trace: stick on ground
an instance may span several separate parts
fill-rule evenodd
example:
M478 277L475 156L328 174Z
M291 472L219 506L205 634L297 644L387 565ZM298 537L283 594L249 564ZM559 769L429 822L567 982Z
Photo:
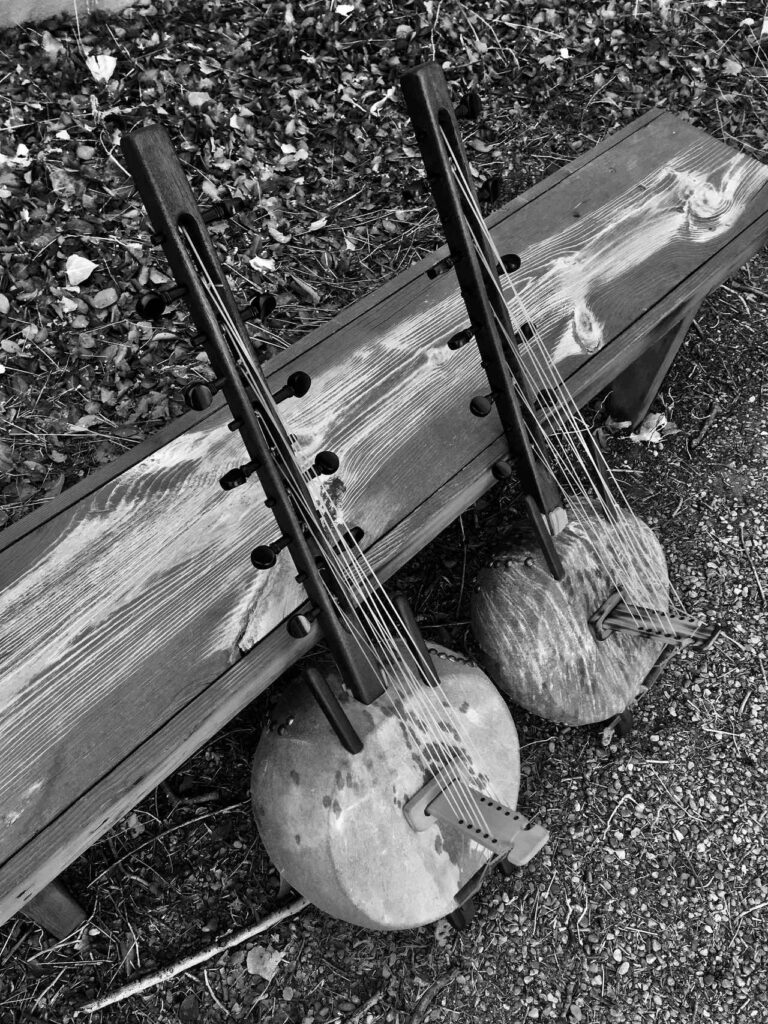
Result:
M139 978L99 998L86 1003L79 1007L76 1013L92 1013L163 983L178 975L271 928L282 920L300 913L310 904L302 897L263 918L254 925L237 931L223 941L181 959L157 971Z

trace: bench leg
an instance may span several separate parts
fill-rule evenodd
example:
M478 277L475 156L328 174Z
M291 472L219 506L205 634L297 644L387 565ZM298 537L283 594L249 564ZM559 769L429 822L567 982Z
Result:
M631 421L633 428L641 423L648 412L699 308L699 301L680 310L657 327L645 351L613 381L611 388L610 411L614 419L622 421Z
M23 907L23 914L58 939L62 939L74 932L87 920L88 916L59 880L54 880Z

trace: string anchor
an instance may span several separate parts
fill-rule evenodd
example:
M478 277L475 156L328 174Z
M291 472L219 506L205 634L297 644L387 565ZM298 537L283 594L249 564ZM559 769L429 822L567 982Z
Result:
M332 475L337 472L340 462L339 458L333 451L321 451L316 456L313 465L307 472L307 478L310 479L323 475Z
M173 302L185 296L187 289L182 286L167 289L161 292L157 291L146 292L139 297L136 304L136 310L140 317L151 320L159 319L164 313L169 303Z
M252 474L256 471L257 467L253 461L248 463L235 467L223 475L219 481L221 487L225 490L230 490L236 487L243 485Z
M251 561L255 569L264 570L270 569L276 564L277 556L290 542L291 538L284 536L266 545L262 545L255 548L251 553Z
M306 373L302 371L297 371L290 374L285 385L273 394L273 399L277 405L289 398L294 397L300 398L307 394L311 386L311 377Z
M524 866L543 848L549 838L549 832L540 825L532 825L525 816L486 796L482 792L467 784L460 771L456 761L443 768L433 777L405 804L403 811L410 826L416 831L424 831L439 822L448 825L494 853L499 860L514 866ZM469 812L473 820L464 816Z
M221 377L212 382L206 381L197 381L185 386L182 392L185 403L191 409L195 411L203 411L211 405L214 395L221 390L226 383L226 378Z
M635 635L662 640L670 646L690 647L698 651L707 652L721 631L719 625L710 625L692 616L672 615L665 611L644 607L625 601L617 590L590 617L589 622L598 641L605 641L613 632L623 632Z

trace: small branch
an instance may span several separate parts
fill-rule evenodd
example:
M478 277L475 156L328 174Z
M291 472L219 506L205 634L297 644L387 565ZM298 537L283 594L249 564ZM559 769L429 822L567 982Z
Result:
M716 417L721 411L721 407L717 401L713 400L709 410L697 434L690 442L690 447L695 448L701 443L711 427Z
M359 1022L382 998L385 992L378 992L371 997L348 1019L347 1024L359 1024Z
M735 291L753 295L764 300L768 300L768 292L762 291L750 285L745 285L738 282L730 282L729 287Z
M453 983L458 974L458 969L454 970L440 978L431 985L422 996L417 1003L409 1022L409 1024L421 1024L431 1004L435 999L439 993Z
M236 932L223 941L205 948L197 953L191 954L157 971L139 978L104 996L84 1004L76 1010L75 1014L93 1013L115 1003L122 1001L163 983L207 961L263 932L267 931L283 920L301 912L310 904L302 897L264 918L256 924Z
M739 535L742 548L746 556L751 568L756 581L763 607L766 607L766 596L759 576L749 550L746 545L743 525L739 525Z

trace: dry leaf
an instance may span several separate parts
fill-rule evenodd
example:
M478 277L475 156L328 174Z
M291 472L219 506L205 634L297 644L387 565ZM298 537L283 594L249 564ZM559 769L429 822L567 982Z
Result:
M187 100L190 106L194 108L199 108L204 104L212 101L212 98L207 91L192 91L187 94Z
M274 950L271 946L266 948L258 944L248 951L246 965L249 974L258 975L269 982L273 979L285 954L284 952Z
M258 256L254 256L249 261L249 265L252 269L263 273L270 272L274 272L276 268L275 260L271 258L263 258Z
M630 435L630 439L635 443L659 443L663 437L663 430L667 423L667 419L664 413L650 413L643 421L636 431Z
M109 81L113 74L116 66L116 57L106 54L90 55L86 60L86 64L92 76L96 82L105 83Z
M66 264L66 271L68 282L70 286L75 286L80 284L89 278L98 265L94 263L90 260L77 254L73 254L68 257Z
M9 312L10 306L9 300L6 295L0 293L0 315L5 315Z
M319 304L321 300L320 294L310 284L291 274L291 280L293 283L293 290L298 296L315 305Z
M90 299L91 306L96 309L104 309L115 304L118 299L118 295L117 290L113 287L108 287L100 291Z
M323 228L327 225L327 217L323 217L319 219L312 222L309 226L308 231L312 232L321 230Z

